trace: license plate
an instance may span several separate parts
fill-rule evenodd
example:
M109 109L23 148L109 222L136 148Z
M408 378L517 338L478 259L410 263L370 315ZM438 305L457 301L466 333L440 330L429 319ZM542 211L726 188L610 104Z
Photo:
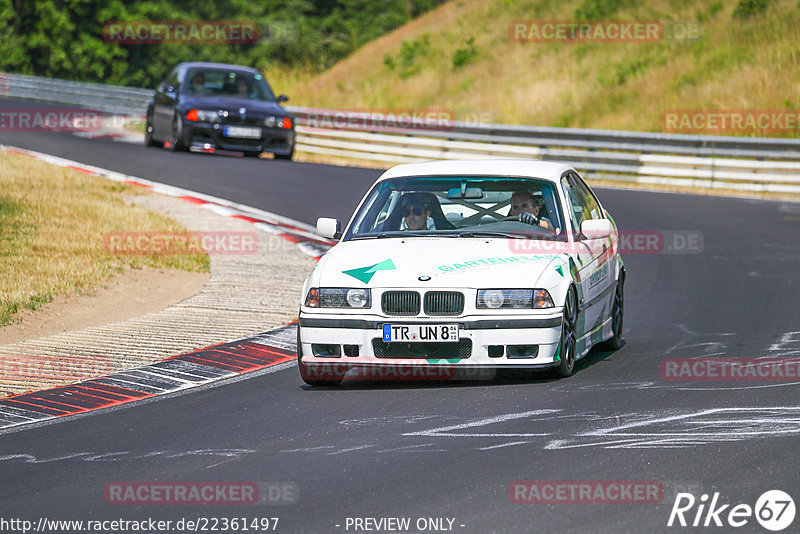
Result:
M459 341L459 330L457 324L441 325L442 324L420 325L401 325L383 324L383 342L455 342Z
M262 133L260 128L242 127L228 126L224 128L224 134L226 137L249 138L256 139L261 137Z

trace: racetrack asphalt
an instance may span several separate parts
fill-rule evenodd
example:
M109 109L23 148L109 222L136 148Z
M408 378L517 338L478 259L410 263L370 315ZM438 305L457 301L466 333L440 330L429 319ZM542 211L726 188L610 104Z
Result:
M681 382L663 380L658 367L664 358L799 356L800 350L798 295L800 205L786 202L722 198L597 188L598 195L622 231L689 231L703 234L703 251L691 254L623 253L628 275L626 285L625 346L615 353L595 352L578 364L577 374L565 380L542 378L466 383L355 385L338 389L304 387L293 364L283 364L238 380L0 435L0 517L76 519L238 517L280 517L279 532L346 532L347 517L453 518L455 532L666 532L675 491L690 488L696 498L719 491L721 503L754 505L764 490L780 489L800 499L796 453L800 440L800 398L797 381ZM0 143L41 151L240 202L312 224L318 215L347 219L378 171L195 154L170 154L162 150L56 134L0 134ZM299 488L299 502L280 506L168 506L107 504L103 491L108 482L153 481L290 481ZM659 504L517 504L509 501L509 485L518 480L586 480L658 481L666 493ZM752 517L741 532L764 532Z

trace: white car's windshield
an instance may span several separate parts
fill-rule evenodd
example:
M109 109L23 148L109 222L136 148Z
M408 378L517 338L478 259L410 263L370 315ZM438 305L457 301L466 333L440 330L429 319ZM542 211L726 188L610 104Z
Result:
M556 238L563 236L563 220L555 188L551 181L523 178L467 176L468 177L406 177L390 179L376 184L354 218L344 240L351 239L421 235Z

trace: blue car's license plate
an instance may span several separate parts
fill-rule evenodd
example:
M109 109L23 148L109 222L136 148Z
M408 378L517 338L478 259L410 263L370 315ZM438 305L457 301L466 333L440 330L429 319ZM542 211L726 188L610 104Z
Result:
M224 129L224 136L229 137L244 138L257 139L261 137L261 128L244 127L230 126L226 126Z

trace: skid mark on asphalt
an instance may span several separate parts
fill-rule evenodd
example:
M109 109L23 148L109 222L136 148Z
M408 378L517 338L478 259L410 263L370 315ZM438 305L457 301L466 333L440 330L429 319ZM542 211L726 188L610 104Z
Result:
M452 453L456 451L471 450L485 451L511 447L524 447L542 450L558 450L588 447L610 449L651 449L690 448L724 442L738 442L769 437L789 437L800 435L800 406L780 406L776 407L739 407L661 411L657 412L604 415L596 413L569 413L562 409L545 409L504 414L474 419L462 419L462 423L427 427L399 433L394 440L396 447L380 448L372 444L360 443L352 424L347 425L346 443L324 445L282 450L277 452L333 455L355 453L360 454L415 452ZM410 417L406 425L421 426L425 424L424 419L414 420ZM397 426L398 420L373 423L377 425ZM405 443L419 438L426 438L423 443Z
M553 386L553 391L600 391L605 392L619 390L633 390L664 389L684 391L725 391L759 389L764 389L782 387L790 387L795 388L800 385L800 381L786 382L780 382L764 384L740 385L740 382L731 382L721 386L717 381L714 386L700 385L681 385L677 383L672 383L648 381L641 381L637 382L597 383L577 385L575 386Z
M138 459L169 459L183 457L198 457L219 458L224 461L237 459L258 452L253 449L198 449L196 450L171 450L153 451L145 453L135 453L124 451L105 453L90 452L86 451L51 457L40 457L30 454L10 454L0 455L0 462L14 462L34 464L42 464L58 462L68 460L77 460L87 462L104 462L127 461Z
M32 393L19 395L0 401L0 429L4 429L54 418L84 413L200 386L219 380L259 370L295 359L296 355L294 343L296 327L294 323L262 333L255 337L214 346L176 356L148 365L115 373L75 384Z
M684 412L668 415L652 415L633 422L587 431L566 439L554 440L546 445L545 449L556 449L585 447L622 448L683 448L723 442L736 442L767 437L792 436L800 434L800 405L779 407L742 407L718 408Z

